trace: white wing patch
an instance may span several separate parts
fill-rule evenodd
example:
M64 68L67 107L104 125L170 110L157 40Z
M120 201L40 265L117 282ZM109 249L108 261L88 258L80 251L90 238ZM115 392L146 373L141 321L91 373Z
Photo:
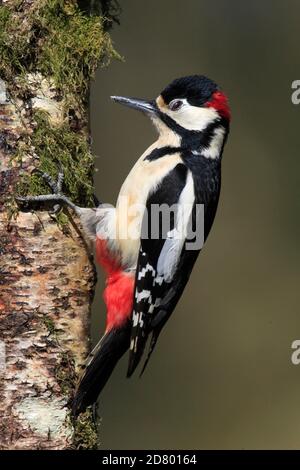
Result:
M170 231L161 251L157 265L158 280L162 275L164 282L171 282L178 264L184 243L186 239L188 226L195 199L194 190L194 184L192 174L189 170L187 177L186 184L181 193L178 203L178 208L176 216L176 225L173 230Z

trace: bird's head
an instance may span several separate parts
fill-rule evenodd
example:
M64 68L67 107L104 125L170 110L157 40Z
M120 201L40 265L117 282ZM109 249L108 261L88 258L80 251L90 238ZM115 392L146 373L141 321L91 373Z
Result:
M227 98L215 82L204 76L198 75L194 75L176 79L162 91L156 100L145 100L116 96L112 96L113 100L120 103L141 111L150 116L160 133L169 132L174 132L184 138L188 138L190 134L196 135L205 133L205 130L212 127L221 126L226 131L228 130L230 118L230 111Z

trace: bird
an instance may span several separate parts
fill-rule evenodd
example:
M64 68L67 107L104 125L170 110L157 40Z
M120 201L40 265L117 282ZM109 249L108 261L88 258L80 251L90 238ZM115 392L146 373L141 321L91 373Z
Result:
M142 112L151 119L158 133L158 138L141 156L133 166L121 187L115 207L101 202L94 208L82 208L77 206L61 192L63 176L60 172L56 186L47 173L42 175L52 188L53 194L19 198L24 202L51 202L71 207L79 217L85 234L95 245L96 258L106 276L106 283L103 295L106 306L106 326L104 334L90 354L75 393L72 407L73 415L77 416L96 401L119 360L129 350L127 377L131 376L141 361L148 340L149 348L141 374L144 372L162 330L175 308L185 288L197 258L209 234L216 215L221 185L221 163L223 151L228 136L231 116L227 96L214 81L202 75L193 75L175 79L166 86L156 99L148 100L118 96L111 96L113 101ZM165 227L161 220L165 218L169 219Z

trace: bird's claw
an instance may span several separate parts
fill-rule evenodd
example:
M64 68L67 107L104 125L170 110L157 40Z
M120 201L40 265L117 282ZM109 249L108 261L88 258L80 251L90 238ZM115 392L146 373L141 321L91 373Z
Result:
M56 216L61 210L61 206L60 204L56 204L52 207L54 208L50 211L49 211L51 215Z
M57 181L53 181L55 180L46 172L44 172L37 168L32 171L32 173L36 173L40 175L51 189L53 193L53 194L57 194L61 191L59 191L59 185L61 190L60 178L60 173L59 173Z
M64 176L62 169L59 170L57 181L55 181L49 174L38 169L34 169L32 173L38 173L45 181L52 191L52 193L50 194L34 196L28 196L16 197L16 200L19 202L28 204L41 202L42 203L53 202L54 205L51 214L56 215L61 209L63 205L67 205L74 210L76 210L76 206L62 193L62 187Z

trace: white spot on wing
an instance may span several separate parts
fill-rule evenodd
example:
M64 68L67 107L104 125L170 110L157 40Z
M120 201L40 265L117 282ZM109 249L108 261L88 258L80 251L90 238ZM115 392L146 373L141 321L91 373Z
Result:
M137 292L136 295L136 301L138 304L141 300L149 298L151 295L151 294L150 290L142 290L141 292Z
M151 273L155 274L155 271L153 267L148 263L147 264L138 274L138 280L142 279L148 272L153 272Z
M157 298L154 304L151 304L149 308L149 314L153 313L154 309L155 308L159 306L161 302L161 298Z
M138 323L139 319L139 314L137 312L133 311L132 322L133 320L133 327L136 327Z
M144 323L143 319L143 315L144 314L140 313L139 320L139 324L141 328L143 327Z

